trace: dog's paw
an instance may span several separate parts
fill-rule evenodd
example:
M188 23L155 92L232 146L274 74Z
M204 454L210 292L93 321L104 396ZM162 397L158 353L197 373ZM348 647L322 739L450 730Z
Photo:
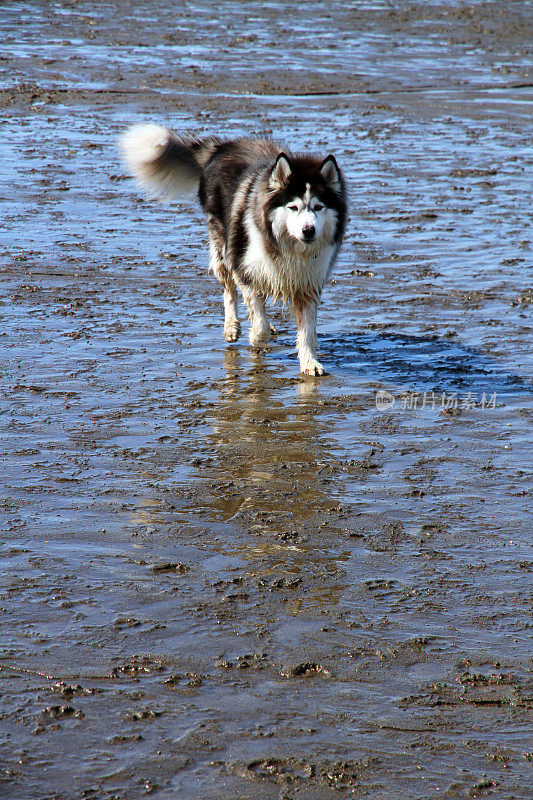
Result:
M237 341L240 335L241 329L240 322L237 320L233 320L225 323L224 328L224 337L227 342L233 342Z
M301 372L306 375L315 376L321 376L325 374L325 370L323 366L315 359L310 359L301 365Z
M271 333L270 327L268 328L255 329L253 328L251 329L249 337L250 345L253 347L257 347L262 345L266 343L270 340L272 334Z

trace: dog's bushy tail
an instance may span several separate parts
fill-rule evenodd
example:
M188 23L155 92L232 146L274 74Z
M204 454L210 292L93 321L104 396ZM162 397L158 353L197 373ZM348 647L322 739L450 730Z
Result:
M180 136L170 129L154 124L137 124L128 128L120 138L118 144L124 160L133 174L151 197L169 200L181 195L189 194L197 190L203 168L220 142L215 136L201 139L187 136Z

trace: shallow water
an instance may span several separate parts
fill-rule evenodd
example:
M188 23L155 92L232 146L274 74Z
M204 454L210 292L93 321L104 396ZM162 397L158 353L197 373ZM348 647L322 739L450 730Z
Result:
M224 3L216 16L207 2L175 6L161 0L146 10L132 3L11 3L3 7L1 182L2 373L6 403L1 443L4 454L1 687L3 706L1 797L32 798L315 798L366 797L390 800L489 796L512 800L528 797L530 707L529 658L531 383L530 95L526 70L530 14L527 3L353 4L337 9L310 2L303 20L296 4ZM178 129L229 135L266 132L296 148L335 152L348 177L351 198L348 236L319 314L319 345L329 376L304 380L297 372L291 316L280 306L271 310L278 337L264 352L224 344L221 293L207 270L206 234L196 204L155 205L142 199L119 162L113 142L124 126L141 118L168 122Z

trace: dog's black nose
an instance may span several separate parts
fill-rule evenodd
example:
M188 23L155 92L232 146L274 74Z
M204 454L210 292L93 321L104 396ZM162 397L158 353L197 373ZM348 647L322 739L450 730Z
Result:
M302 228L302 234L304 238L304 239L309 241L313 239L315 235L315 227L312 225L307 225Z

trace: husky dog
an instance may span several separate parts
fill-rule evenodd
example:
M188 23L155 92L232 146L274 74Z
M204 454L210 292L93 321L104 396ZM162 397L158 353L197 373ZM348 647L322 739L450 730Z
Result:
M345 188L341 173L333 154L323 159L307 155L295 155L271 140L246 138L227 141L214 136L203 138L179 135L171 130L154 124L140 124L130 128L120 137L119 144L126 164L153 198L170 199L197 190L200 202L206 214L210 246L210 267L224 288L224 337L229 342L235 342L240 334L237 288L241 291L251 319L250 344L257 347L268 341L273 333L265 311L266 297L272 296L290 304L297 324L297 347L301 371L309 375L323 375L324 369L317 359L316 322L318 302L342 241L346 218Z

